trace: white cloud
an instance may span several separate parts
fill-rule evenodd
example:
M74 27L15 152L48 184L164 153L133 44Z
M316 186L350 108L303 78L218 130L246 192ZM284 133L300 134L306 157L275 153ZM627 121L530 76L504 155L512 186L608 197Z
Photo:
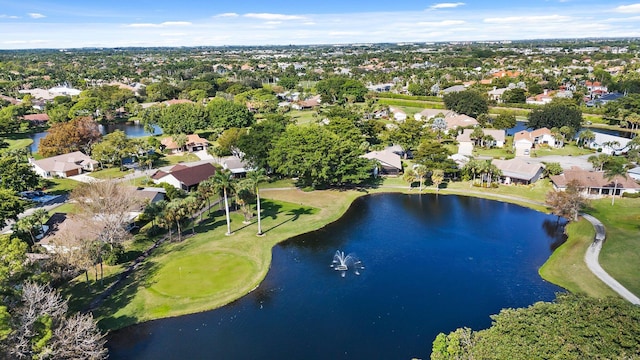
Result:
M267 25L277 25L282 24L282 21L268 21L264 23Z
M125 27L138 28L158 28L162 26L160 24L146 23L131 23L133 24L129 24L125 25Z
M188 26L192 25L192 23L187 21L169 21L159 24L164 27L167 26Z
M442 3L434 4L428 8L434 10L437 9L454 8L465 5L465 3L463 2L457 2L455 3Z
M13 19L17 19L21 17L13 15L12 15L0 14L0 18Z
M442 26L451 26L465 24L466 22L462 20L441 20L443 21L429 22L420 22L416 24L419 26L439 27Z
M566 22L571 20L572 18L568 16L556 15L542 15L540 16L518 16L495 18L485 18L483 21L486 23L505 24L540 23L541 25L545 22Z
M46 16L40 13L28 13L28 14L31 18L36 19L45 18Z
M215 15L214 17L238 17L239 15L239 14L231 12L229 13L223 13Z
M282 21L291 20L303 20L307 18L297 15L276 14L274 13L248 13L243 15L244 17L275 21L282 20Z
M193 24L191 22L183 21L166 21L168 22L158 23L160 24L152 23L134 23L125 25L125 27L138 28L159 28L175 26L189 26Z
M613 11L621 13L640 13L640 3L635 4L617 6Z

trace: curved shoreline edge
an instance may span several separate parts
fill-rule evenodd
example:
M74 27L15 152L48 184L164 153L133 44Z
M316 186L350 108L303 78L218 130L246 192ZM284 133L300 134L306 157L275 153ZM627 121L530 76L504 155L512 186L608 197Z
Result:
M590 271L603 282L623 298L635 305L640 305L640 298L632 293L622 285L604 270L599 263L598 258L606 237L606 232L603 224L599 220L592 216L587 214L580 214L583 218L591 223L595 230L596 234L593 243L587 250L584 257L585 262Z

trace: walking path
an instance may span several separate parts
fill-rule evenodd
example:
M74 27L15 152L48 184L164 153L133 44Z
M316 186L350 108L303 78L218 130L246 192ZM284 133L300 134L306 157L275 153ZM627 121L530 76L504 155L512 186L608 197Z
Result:
M605 271L599 264L598 259L602 246L606 236L604 225L599 220L588 214L582 214L583 218L584 218L591 223L596 231L594 242L588 249L585 255L585 261L590 271L622 297L635 305L640 305L640 298L639 298L628 290Z

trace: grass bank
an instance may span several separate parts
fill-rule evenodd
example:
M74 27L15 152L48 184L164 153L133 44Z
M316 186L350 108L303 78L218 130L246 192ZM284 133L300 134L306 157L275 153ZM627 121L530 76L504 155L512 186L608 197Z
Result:
M593 242L595 231L592 224L582 218L580 221L567 225L566 230L568 237L567 241L553 252L551 256L539 270L539 274L546 280L564 288L573 293L584 294L594 297L598 297L617 296L617 294L595 276L588 268L584 260L585 254L588 248Z

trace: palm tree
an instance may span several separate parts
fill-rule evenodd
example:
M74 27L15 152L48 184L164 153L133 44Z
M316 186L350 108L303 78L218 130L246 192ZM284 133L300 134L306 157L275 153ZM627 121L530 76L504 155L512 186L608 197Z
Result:
M409 190L411 189L413 181L414 183L416 179L416 175L414 170L412 169L408 169L404 172L403 176L403 180L408 182L409 184Z
M192 233L195 234L195 229L196 225L195 216L200 209L201 209L203 204L200 200L196 194L191 194L183 199L182 203L186 211L191 217L192 223L193 221Z
M256 195L257 200L256 201L257 206L258 224L258 231L257 235L262 235L261 220L261 207L259 191L259 183L264 182L270 180L266 173L264 169L258 169L260 170L252 171L248 172L246 176L246 181L254 191Z
M432 172L431 179L433 183L436 188L437 193L439 193L439 187L442 182L443 182L444 178L444 171L440 169L434 169Z
M163 213L163 216L169 226L170 236L171 238L171 232L172 224L175 223L177 227L178 241L181 241L181 222L187 215L187 210L185 202L183 199L177 199L168 203Z
M615 197L617 190L618 181L619 177L627 178L626 162L624 158L614 157L607 163L604 171L604 175L607 180L614 180L614 188L611 205L614 206Z
M425 177L428 172L428 168L426 166L422 165L418 165L414 167L413 171L416 177L418 178L419 182L419 191L421 194L424 180Z
M208 178L199 184L197 189L197 193L200 200L207 200L207 207L210 215L211 211L211 198L215 193L214 184L212 178Z
M226 170L217 171L211 178L213 182L215 191L218 193L222 193L224 197L225 210L227 226L227 230L226 235L231 235L230 222L229 208L227 194L227 189L231 189L234 181L232 175L230 171L225 169Z
M593 131L586 129L579 134L579 139L578 137L579 144L583 147L588 143L589 143L595 139L595 135Z

